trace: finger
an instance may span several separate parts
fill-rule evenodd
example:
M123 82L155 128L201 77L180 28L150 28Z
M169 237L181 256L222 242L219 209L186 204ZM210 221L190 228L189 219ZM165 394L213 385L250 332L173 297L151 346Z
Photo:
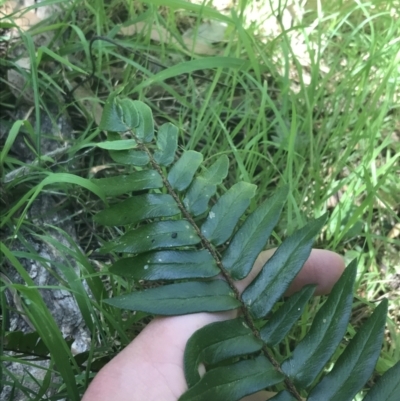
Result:
M185 345L192 334L202 327L210 323L234 318L234 311L218 313L200 313L181 316L163 317L156 318L149 323L134 340L106 365L101 369L92 382L83 397L82 401L108 401L112 400L119 401L177 401L181 394L185 392L187 388L183 367L183 360Z
M317 284L315 295L320 295L329 293L336 282L343 272L345 267L343 259L341 256L331 251L318 249L313 249L308 259L299 273L285 294L288 296L299 290L304 286L308 284ZM267 261L269 260L276 250L276 248L262 252L258 257L250 274L243 280L237 282L237 287L241 292L253 281Z

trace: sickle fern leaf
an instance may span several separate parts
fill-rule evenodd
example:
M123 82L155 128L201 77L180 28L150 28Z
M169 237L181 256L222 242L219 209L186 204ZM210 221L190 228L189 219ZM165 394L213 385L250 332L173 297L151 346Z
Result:
M205 400L224 401L235 399L239 400L243 397L263 389L282 382L285 378L282 374L275 370L273 366L265 356L261 355L253 359L243 360L232 364L228 366L218 367L207 372L203 377L202 381L190 388L179 400L182 401L201 401ZM233 393L235 398L232 398Z
M222 263L233 279L239 280L247 277L259 253L261 252L273 229L277 223L287 195L287 187L277 191L273 197L267 200L249 216L234 236L222 259Z
M187 211L194 217L202 214L207 211L210 198L215 195L217 189L217 185L221 184L223 180L228 174L229 160L227 156L223 155L216 160L206 171L195 178L185 196L183 203Z
M363 400L364 401L395 401L399 398L400 390L400 361L382 375L378 380L375 386L369 392Z
M203 161L203 157L200 153L193 151L186 151L178 160L172 167L168 175L168 181L173 189L180 191L182 191L187 188L190 184L198 168Z
M289 286L301 269L310 254L314 238L320 230L324 223L326 217L322 217L310 223L285 240L265 265L260 273L244 292L242 298L245 304L250 310L251 314L256 318L260 318L265 317L277 301L282 297Z
M315 401L323 399L328 400L336 400L351 401L356 394L367 380L373 371L379 355L387 312L387 300L384 300L376 309L368 321L364 324L337 361L334 367L312 390L308 400Z
M286 336L301 315L307 303L313 294L316 287L315 285L307 285L301 289L301 290L294 294L286 301L282 307L272 314L270 318L260 331L261 338L268 346L274 346L280 343Z
M157 163L162 166L167 166L171 164L174 160L175 154L177 149L178 133L178 128L170 123L167 123L162 125L158 131L157 138L157 146L159 150L155 151L154 158Z
M179 208L170 194L146 194L129 198L119 204L114 205L107 210L99 213L95 216L95 221L100 224L108 226L120 226L137 223L141 221L161 217L171 217L179 214Z
M145 166L150 162L149 156L146 152L138 150L133 149L129 149L124 151L109 151L110 156L114 162L124 165ZM113 190L117 190L118 187L114 185L111 186L116 189ZM143 170L148 172L150 170ZM123 193L129 192L128 190Z
M137 171L129 175L123 175L109 178L97 179L91 180L95 183L103 190L106 196L118 196L133 191L162 188L163 184L161 176L157 172L150 170L143 170L141 171Z
M221 196L217 203L212 207L205 222L201 225L201 232L204 237L214 245L221 245L230 237L238 221L248 207L251 199L255 194L256 186L245 182L239 182L231 187L225 194Z
M152 288L139 292L135 292L113 298L107 301L110 304L125 309L136 310L159 315L178 315L201 312L211 312L231 310L240 307L240 302L234 298L227 283L222 280L214 280L210 282L188 282L165 285L157 288Z
M265 246L278 220L287 196L287 188L281 188L246 217L245 213L256 191L255 185L240 181L226 191L217 195L219 186L228 173L229 161L226 155L218 156L210 166L203 166L203 155L194 151L183 151L177 159L178 129L170 123L160 126L156 135L150 108L142 102L119 98L113 94L106 102L100 128L109 131L109 143L101 144L115 162L126 165L131 174L93 180L110 198L130 193L129 197L98 213L94 220L99 224L122 227L123 235L103 247L102 252L116 252L124 255L110 268L110 272L135 281L154 282L148 288L121 295L104 301L115 307L165 316L239 309L240 317L211 324L198 330L188 341L183 359L188 390L179 401L235 401L263 389L276 390L275 401L290 401L307 399L311 401L350 400L361 390L372 373L379 354L386 319L387 301L382 302L345 349L328 374L327 366L346 333L350 315L356 274L356 262L350 264L315 317L306 335L294 347L290 356L283 361L276 357L279 346L296 323L316 287L310 284L287 299L282 298L309 256L314 240L325 224L325 215L311 222L286 239L265 264L254 280L241 295L234 282L248 276L259 253ZM394 401L400 388L398 364L384 375L366 397L366 401L382 400ZM199 373L199 364L204 364L206 372L202 377Z
M294 350L290 358L284 361L282 365L282 370L298 384L304 387L309 387L333 354L346 331L348 322L350 315L352 302L353 298L352 293L356 275L356 264L353 262L346 270L334 287L332 291L331 296L320 309L315 317L311 327L307 334ZM303 369L304 365L310 367L309 369Z
M171 251L167 250L165 251L143 253L133 257L121 258L110 268L111 272L131 279L152 281L157 280L173 280L193 278L210 278L218 275L220 271L215 261L211 255L207 250L177 251Z
M199 363L207 365L214 365L227 359L257 352L261 350L263 346L263 342L259 339L255 337L243 318L238 318L227 321L212 323L197 331L189 340L185 357L185 363L186 377L189 387L191 387L201 380L198 370Z

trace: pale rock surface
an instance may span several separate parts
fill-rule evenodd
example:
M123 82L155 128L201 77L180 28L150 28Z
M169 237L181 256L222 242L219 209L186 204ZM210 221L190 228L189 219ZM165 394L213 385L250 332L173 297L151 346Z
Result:
M73 268L79 277L79 266L75 260L62 252L57 247L42 239L23 230L20 234L25 239L27 246L21 241L16 240L13 247L13 251L31 252L49 262L43 264L33 259L19 258L18 259L37 286L61 286L54 274L63 277L62 271L57 266L62 266L66 269ZM90 335L85 326L80 310L72 293L64 289L40 289L41 295L64 337L73 340L71 350L74 355L88 350L90 346ZM27 217L32 224L31 229L39 234L43 234L42 230L65 247L72 248L61 232L64 231L77 243L77 237L74 224L68 212L57 207L58 199L50 194L46 193L39 196L32 204ZM44 377L49 366L49 360L40 361L24 358L25 361L31 362L33 366L22 363L12 362L3 363L3 374L2 381L11 384L4 386L0 395L0 401L24 401L28 397L19 390L12 391L13 375L18 378L19 383L23 383L27 390L31 389L35 391L38 387L32 378L40 382ZM72 129L67 117L55 114L50 116L43 113L41 117L41 132L47 134L42 137L42 154L53 151L58 147L63 146L63 142L72 136ZM7 303L10 307L8 331L21 331L25 333L32 331L32 326L28 318L18 313L22 299L7 289L6 294ZM32 154L21 135L15 143L12 149L13 155L23 161L29 163L33 158ZM13 267L8 264L3 273L10 282L24 284L22 279ZM21 118L28 113L28 107L20 107L16 114L15 119ZM53 381L50 393L57 392L57 381ZM35 122L31 113L29 119L33 127ZM55 226L62 231L56 230L48 226ZM15 355L10 352L9 356ZM12 374L8 376L7 371Z

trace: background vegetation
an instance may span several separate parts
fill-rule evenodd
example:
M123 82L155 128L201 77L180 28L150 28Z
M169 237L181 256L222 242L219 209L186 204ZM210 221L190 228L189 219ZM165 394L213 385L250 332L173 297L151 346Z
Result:
M44 1L26 9L40 18L32 29L21 28L20 15L9 12L1 16L0 119L9 128L1 140L1 214L2 264L12 264L20 273L29 287L4 281L4 288L15 288L24 300L36 303L41 316L29 316L40 337L44 339L52 359L48 372L62 377L65 386L46 379L34 395L18 378L4 377L32 398L39 399L49 386L58 387L53 399L65 398L69 386L76 388L75 394L82 394L96 370L137 335L149 318L143 314L130 315L109 309L100 303L103 296L117 293L132 284L108 274L109 256L100 255L96 249L118 233L94 226L92 216L104 206L86 179L104 177L123 171L95 143L105 140L104 133L97 128L103 102L111 91L119 90L123 96L144 101L152 108L157 124L169 121L180 128L179 144L182 148L199 150L210 164L217 155L227 154L232 162L227 187L241 179L259 185L253 207L281 184L289 184L290 198L274 236L274 246L310 218L329 212L329 221L318 240L318 247L331 249L344 255L347 262L356 257L359 261L355 309L347 334L350 339L355 330L370 314L378 300L386 296L390 301L385 341L377 367L379 375L400 359L400 162L399 88L400 60L400 4L395 1L355 1L282 5L257 1L208 2L176 0L167 1L89 0L85 2ZM89 296L69 278L61 279L59 285L76 295L83 316L87 319L92 339L90 352L72 358L68 343L51 323L48 312L18 260L22 256L13 250L13 244L32 232L51 242L50 228L39 232L25 216L32 201L41 194L51 194L58 199L58 208L68 212L78 232L78 241L64 250L80 262L80 280L86 279L94 297ZM33 104L32 114L37 117L56 103L60 113L68 113L73 125L74 137L66 142L62 157L42 156L40 132L35 125L14 123L20 104L28 102ZM291 333L292 340L302 338L321 301L315 298ZM27 164L10 146L22 134L31 138L30 151L37 161ZM16 89L10 82L9 70L17 71L23 78L23 85ZM51 5L61 7L62 11L43 19L39 11ZM16 360L30 365L21 352L12 356L3 354L3 361ZM17 21L19 37L10 39L13 21ZM101 40L89 41L97 35L114 40L118 45ZM30 70L21 68L20 57L29 59ZM290 338L281 350L283 358L290 352ZM83 83L92 67L94 61L95 76ZM20 167L27 167L28 176L14 173ZM2 311L8 309L3 296ZM43 321L49 322L47 328L40 327ZM6 331L6 318L1 327Z

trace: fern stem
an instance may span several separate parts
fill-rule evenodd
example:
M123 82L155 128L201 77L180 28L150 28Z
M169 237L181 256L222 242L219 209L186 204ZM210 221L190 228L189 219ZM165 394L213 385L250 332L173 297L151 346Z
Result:
M200 229L190 214L185 207L165 176L159 164L157 163L148 147L144 143L139 140L133 132L131 132L132 135L137 142L138 146L141 150L145 151L149 158L152 167L159 173L166 188L177 204L182 214L194 228L201 241L202 245L210 252L220 270L222 275L234 293L235 297L241 304L240 311L249 328L252 330L254 336L262 341L260 333L256 326L254 321L242 298L240 293L236 286L234 281L222 264L221 258L218 252L202 233ZM280 366L269 351L266 345L264 344L262 351L277 371L285 376L285 383L289 392L299 401L303 401L295 386L289 378L285 375Z

